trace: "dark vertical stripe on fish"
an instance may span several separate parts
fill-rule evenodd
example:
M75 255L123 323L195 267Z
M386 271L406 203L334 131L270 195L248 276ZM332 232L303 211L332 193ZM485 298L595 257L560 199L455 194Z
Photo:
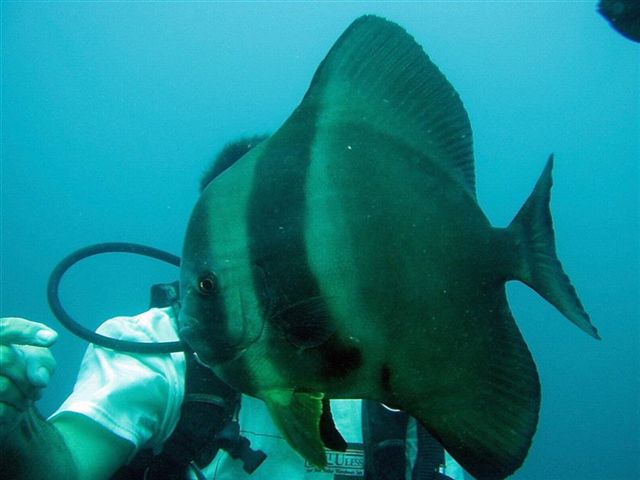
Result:
M278 340L285 338L297 348L312 348L323 344L334 332L334 324L316 278L311 268L304 236L306 227L306 186L311 160L311 151L316 129L317 112L314 107L304 109L298 108L278 135L269 139L256 165L247 215L249 242L249 252L251 264L261 266L261 275L254 274L253 281L261 306L262 313L274 329L280 333ZM278 357L278 347L274 344L274 355ZM265 283L268 288L268 294L264 295Z

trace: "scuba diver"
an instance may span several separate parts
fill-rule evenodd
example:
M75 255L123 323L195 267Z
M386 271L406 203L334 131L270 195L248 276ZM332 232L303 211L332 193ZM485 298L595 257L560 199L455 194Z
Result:
M193 354L181 351L170 353L132 353L91 343L86 351L73 392L48 419L42 418L34 405L49 382L56 365L50 350L58 334L46 325L17 317L0 319L0 447L2 451L0 469L4 478L27 479L183 479L262 479L285 478L295 480L331 479L404 480L463 480L463 470L420 425L406 414L371 401L351 400L331 400L331 407L336 426L348 443L346 451L327 451L328 465L323 471L307 463L292 450L274 425L264 403L235 391L198 363ZM99 326L98 333L127 343L178 342L176 323L179 296L178 284L153 285L149 310L137 316L112 318ZM204 174L200 186L201 193L208 183L266 137L258 136L238 140L227 145Z

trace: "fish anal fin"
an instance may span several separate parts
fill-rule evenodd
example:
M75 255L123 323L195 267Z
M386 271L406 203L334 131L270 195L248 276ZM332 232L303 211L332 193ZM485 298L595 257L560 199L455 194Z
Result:
M497 319L486 329L458 344L456 367L448 370L439 371L436 380L430 384L430 390L421 391L409 377L402 379L400 375L395 375L393 381L398 392L400 406L422 423L425 427L466 470L479 480L501 479L510 475L523 464L537 427L540 401L540 386L537 371L531 355L513 319L505 302Z
M290 445L303 457L317 467L324 468L327 463L324 445L321 435L320 424L323 407L322 406L324 395L320 393L301 393L277 390L268 392L262 396L274 422Z

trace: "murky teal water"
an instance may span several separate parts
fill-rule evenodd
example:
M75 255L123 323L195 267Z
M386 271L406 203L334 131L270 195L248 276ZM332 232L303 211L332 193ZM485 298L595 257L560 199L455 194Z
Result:
M179 254L186 222L196 198L199 176L221 145L240 135L275 131L299 102L317 65L346 26L361 13L376 13L399 23L413 35L458 90L468 110L474 132L479 203L496 226L506 225L526 198L550 153L556 153L552 205L560 257L603 339L598 343L577 329L527 287L513 284L509 289L511 307L537 362L544 391L539 429L524 467L513 477L519 480L640 478L640 263L639 202L640 124L640 46L619 35L595 11L595 2L414 3L342 2L320 3L194 3L2 2L1 314L24 316L60 327L47 308L45 290L48 274L58 260L80 246L108 240L144 242ZM64 281L62 292L69 309L90 327L117 313L136 313L146 308L149 283L175 279L177 271L135 258L111 256L81 264ZM55 351L60 365L55 380L40 405L49 413L70 390L85 345L64 331Z

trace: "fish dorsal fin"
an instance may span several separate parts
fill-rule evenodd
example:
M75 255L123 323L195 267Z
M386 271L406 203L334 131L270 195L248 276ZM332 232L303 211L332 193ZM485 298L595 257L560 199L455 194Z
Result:
M312 106L318 113L318 121L333 123L345 128L365 122L380 135L398 141L421 153L424 159L437 165L453 177L475 198L475 179L471 129L469 119L458 94L440 71L429 59L418 43L400 26L376 16L363 16L353 22L334 45L317 70L301 107Z

